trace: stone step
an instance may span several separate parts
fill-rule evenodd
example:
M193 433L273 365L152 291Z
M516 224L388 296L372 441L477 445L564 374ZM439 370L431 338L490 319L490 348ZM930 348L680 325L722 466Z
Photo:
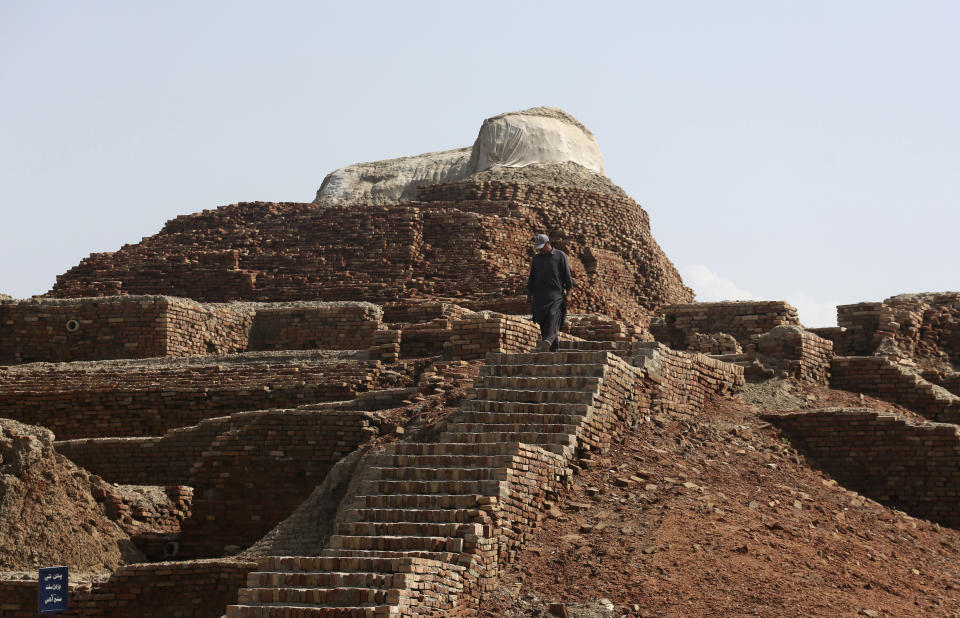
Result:
M392 495L399 494L430 495L438 494L443 495L484 495L495 496L499 495L501 488L501 480L451 480L417 481L400 480L396 481L372 479L361 481L357 491L362 495Z
M440 438L444 440L460 440L464 442L477 444L508 442L513 441L541 446L553 445L574 446L575 436L569 433L553 433L517 432L462 433L446 432L440 434Z
M283 571L279 572L257 571L248 574L246 586L248 589L261 588L371 588L387 589L391 588L400 589L406 585L408 575L404 573L356 572L295 572Z
M397 572L409 565L409 560L394 558L323 557L316 556L273 556L257 559L258 571L271 572L295 572L299 573L312 572L366 572L389 573Z
M370 469L372 479L379 480L414 481L451 481L498 480L505 480L505 468L495 467L479 467L475 468L459 467L440 468L436 467L407 467L374 467Z
M328 588L310 588L275 587L271 588L241 588L238 595L239 604L281 604L343 606L355 607L396 604L399 600L401 590L358 587Z
M456 419L458 423L474 424L478 423L487 424L527 424L532 423L537 424L570 425L578 426L588 414L582 414L540 413L536 414L528 413L509 413L474 411L468 411L457 414ZM448 424L447 430L453 431Z
M365 522L381 522L454 523L459 524L472 523L485 516L485 511L476 508L456 509L383 509L364 508L351 510L352 515Z
M360 496L354 506L358 509L368 508L383 509L393 509L402 508L438 510L439 509L474 509L490 503L490 497L473 494L456 495L452 494L432 494L428 495L416 494L396 494L371 494Z
M567 364L545 365L511 364L507 365L482 365L478 371L482 380L485 376L515 377L598 377L603 376L605 369L605 364Z
M387 605L363 607L300 605L286 603L284 604L267 604L261 605L239 604L228 606L225 618L388 618L400 616L400 607Z
M530 422L510 423L501 424L495 423L449 423L445 428L445 432L451 434L471 434L475 433L506 434L518 433L525 434L533 433L538 434L563 434L574 435L578 428L578 424L557 424L543 423L538 419L530 419Z
M587 415L593 407L589 404L577 403L543 403L483 400L472 399L463 401L461 405L461 413L474 411L525 414L556 414Z
M585 390L594 391L602 384L602 377L586 377L566 376L544 377L514 376L481 376L474 383L475 388L486 388L528 390Z
M374 522L352 521L342 523L337 526L337 534L345 536L408 536L461 538L468 534L480 535L484 532L482 524L404 522Z
M481 444L452 441L445 442L419 443L398 443L394 449L395 453L401 455L458 455L481 456L498 456L514 454L518 447L518 442L508 442L498 443L490 442Z
M321 556L329 556L371 558L414 558L434 560L445 563L445 566L458 566L459 552L415 550L367 550L347 548L328 548L320 551Z
M335 534L330 536L328 549L341 549L351 551L385 551L404 552L417 551L433 553L442 553L447 552L457 554L462 553L464 546L464 539L455 537L413 536L404 535L392 536L368 536Z
M593 404L596 391L570 390L549 390L551 391L507 389L479 387L475 389L477 400L505 401L549 403Z
M556 352L499 353L488 353L486 357L486 363L493 365L564 365L587 364L601 365L607 362L611 353L607 351L560 351Z
M443 468L462 467L466 468L485 467L503 467L508 466L515 460L515 455L408 455L407 454L382 454L371 457L371 465L381 467L418 467Z

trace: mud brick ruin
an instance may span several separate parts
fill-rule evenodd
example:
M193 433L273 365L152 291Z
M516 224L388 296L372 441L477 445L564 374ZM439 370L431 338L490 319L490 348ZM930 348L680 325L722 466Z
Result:
M586 462L612 448L630 428L667 419L696 420L710 402L734 399L747 385L775 378L873 396L909 411L909 416L866 408L807 408L763 414L827 475L880 502L947 526L958 526L960 467L960 293L920 294L838 307L838 327L805 330L792 306L780 301L698 303L651 235L648 213L602 175L602 162L561 160L519 168L473 169L478 158L468 150L433 154L441 168L425 172L415 158L346 167L327 177L315 203L242 203L175 218L153 236L114 252L93 254L62 275L44 298L0 301L0 418L0 473L20 480L42 469L90 509L89 521L114 536L108 549L84 527L71 534L113 555L113 566L70 588L70 616L169 616L220 617L468 615L481 609ZM568 254L576 283L558 353L533 353L538 336L525 293L532 235L544 231ZM36 581L0 574L0 614L14 618L36 615ZM533 122L593 144L590 131L559 110L537 108L487 122ZM34 564L69 560L52 545L31 548ZM379 193L349 179L373 177Z

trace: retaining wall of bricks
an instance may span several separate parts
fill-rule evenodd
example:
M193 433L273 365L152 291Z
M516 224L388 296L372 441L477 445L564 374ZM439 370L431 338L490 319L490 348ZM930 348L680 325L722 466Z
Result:
M934 421L949 423L960 423L960 398L946 390L925 380L918 374L883 357L869 356L861 357L835 357L831 364L831 375L830 384L832 388L867 394L888 401L902 405Z
M822 384L829 383L831 360L833 356L833 342L822 338L811 332L795 326L779 326L757 338L756 349L757 358L764 367L769 368L779 375Z
M798 447L841 484L873 499L916 516L954 527L960 526L960 493L956 490L960 482L960 428L953 424L923 423L865 408L828 408L788 414L770 414L763 417L779 426Z
M245 424L217 436L192 468L189 483L194 488L193 515L183 523L180 554L189 557L220 557L228 544L244 548L255 542L291 513L323 479L330 468L340 459L377 434L378 430L371 413L301 409L264 411L250 415Z
M239 561L211 560L188 562L137 564L121 567L105 582L79 587L72 584L69 593L69 612L60 615L67 617L152 618L218 618L223 615L226 605L235 601L238 589L245 584L247 574L256 567L256 563ZM37 614L37 580L23 581L0 580L0 612L4 618L35 618Z
M5 372L0 381L0 416L50 428L60 440L94 437L123 436L160 436L172 428L196 425L205 418L221 416L237 411L295 407L314 402L351 400L360 392L394 386L395 374L382 381L382 367L379 361L314 361L307 355L274 362L202 364L185 367L156 368L148 365L139 368L121 365L101 370L57 368Z
M288 350L321 349L348 350L371 348L376 331L382 328L382 310L379 306L368 303L348 302L310 303L281 304L273 306L258 304L249 337L248 350Z
M480 312L463 318L454 322L450 338L450 345L445 353L448 358L456 360L465 360L482 359L489 353L514 353L527 352L534 348L539 337L539 327L528 318L487 312Z
M954 394L960 396L960 372L950 371L934 371L926 371L922 372L922 376L928 381L944 388Z
M731 301L725 302L676 304L662 308L663 320L655 320L649 327L656 340L677 349L686 349L693 337L697 334L725 333L733 336L741 346L749 345L753 338L782 325L800 325L796 309L784 301Z
M655 342L632 344L633 364L643 372L645 389L650 393L651 409L655 412L672 411L696 414L701 410L708 397L734 394L742 390L745 383L743 370L740 366L714 359L699 353L690 353L676 350Z

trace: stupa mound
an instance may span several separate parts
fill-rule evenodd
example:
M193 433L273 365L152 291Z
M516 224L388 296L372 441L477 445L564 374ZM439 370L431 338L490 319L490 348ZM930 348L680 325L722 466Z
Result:
M487 119L472 150L461 152L467 164L460 172L446 152L353 166L327 176L316 203L242 203L173 219L158 234L114 252L94 254L59 278L50 295L59 297L164 294L211 302L233 301L352 300L380 303L404 299L446 300L471 309L527 314L526 286L533 235L544 231L569 255L577 286L570 298L571 313L601 313L644 326L650 313L663 305L691 301L693 294L651 235L648 213L602 174L602 160L592 135L581 124L558 109L536 108Z
M603 158L593 135L584 125L562 110L549 107L537 107L526 110L502 114L484 120L473 147L462 148L379 161L354 164L334 171L325 178L314 202L318 204L380 204L415 200L417 186L458 181L496 167L519 168L531 165L547 165L573 162L602 177L604 172Z

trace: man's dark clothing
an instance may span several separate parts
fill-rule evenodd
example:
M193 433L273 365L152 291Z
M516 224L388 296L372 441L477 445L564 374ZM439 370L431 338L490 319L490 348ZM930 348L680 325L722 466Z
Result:
M528 283L528 291L532 297L532 306L533 320L540 325L542 339L550 343L550 350L555 351L558 346L558 332L566 318L566 293L574 287L567 257L561 250L553 249L548 254L538 253L533 257Z

